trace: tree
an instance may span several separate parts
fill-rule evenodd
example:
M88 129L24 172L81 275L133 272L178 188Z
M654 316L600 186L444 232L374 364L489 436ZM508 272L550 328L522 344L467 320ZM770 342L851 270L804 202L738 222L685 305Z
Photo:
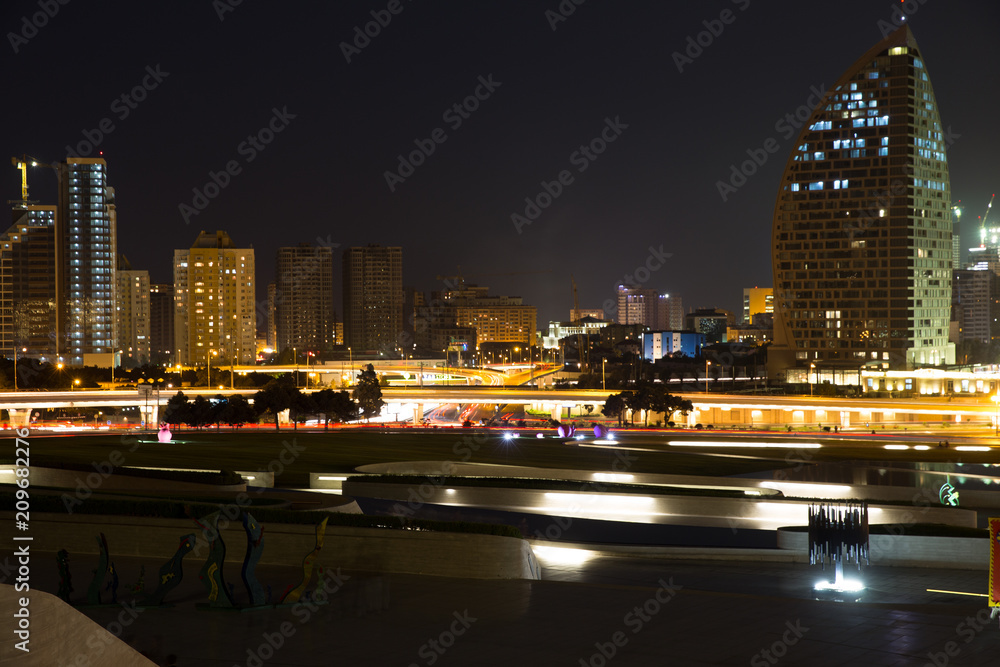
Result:
M627 406L624 399L621 394L609 395L602 409L603 414L608 417L615 418L618 420L619 426L622 426L624 414Z
M358 382L353 392L352 397L358 404L364 417L368 419L379 416L384 403L378 377L372 364L367 364L358 377Z
M213 411L212 404L202 395L197 395L193 401L186 422L189 426L198 427L211 423L213 417L212 412Z
M335 391L331 389L324 389L313 394L313 398L317 411L324 414L325 429L328 430L330 419L342 422L358 419L358 407L351 398L347 391Z
M274 416L276 430L280 430L279 413L292 407L298 393L298 389L277 381L272 380L254 395L254 408L257 415L270 414Z
M163 421L174 426L187 422L190 414L190 405L187 397L180 391L169 399L164 412Z

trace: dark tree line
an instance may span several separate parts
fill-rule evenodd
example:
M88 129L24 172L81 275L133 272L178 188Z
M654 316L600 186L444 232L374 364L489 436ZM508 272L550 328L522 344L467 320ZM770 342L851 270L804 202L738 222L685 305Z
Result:
M326 429L330 422L344 422L358 419L359 407L347 392L327 389L312 393L304 393L287 382L271 381L253 396L253 404L240 394L227 397L218 395L210 400L200 395L191 400L181 392L170 398L165 409L163 421L171 425L183 424L193 427L225 424L236 428L247 423L258 423L262 418L273 419L276 429L280 429L278 414L288 409L293 426L311 417L323 417Z
M662 412L668 420L674 412L679 412L684 416L694 408L692 402L669 393L664 385L647 383L639 383L634 390L629 390L610 395L606 401L602 411L605 416L618 419L619 425L622 426L627 411L631 411L632 424L638 411L644 411L645 425L648 425L648 412Z

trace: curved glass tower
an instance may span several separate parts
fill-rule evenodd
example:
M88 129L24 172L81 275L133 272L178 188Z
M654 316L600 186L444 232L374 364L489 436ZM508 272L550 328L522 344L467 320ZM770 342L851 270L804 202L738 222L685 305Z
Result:
M772 369L785 373L790 381L802 381L811 368L846 371L866 365L897 369L954 363L954 345L948 342L951 297L952 241L951 201L944 132L927 70L909 27L904 26L876 45L850 67L830 89L801 130L782 176L774 216L772 235L775 319L775 342L768 357Z

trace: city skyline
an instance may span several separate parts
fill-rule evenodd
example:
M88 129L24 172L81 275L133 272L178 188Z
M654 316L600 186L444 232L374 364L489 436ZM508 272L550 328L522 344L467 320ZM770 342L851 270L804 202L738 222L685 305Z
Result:
M897 4L844 3L833 16L819 5L762 5L741 1L677 8L642 2L629 11L588 2L564 17L553 2L489 6L403 4L363 47L343 48L384 7L360 3L286 9L278 21L267 9L244 4L219 14L211 5L191 10L143 9L153 28L134 31L125 12L99 18L69 4L24 42L8 38L7 62L13 85L31 103L6 106L8 154L57 162L71 153L108 160L109 183L115 187L120 251L157 283L170 280L170 248L183 248L202 230L225 229L255 249L322 241L337 251L374 242L407 250L404 286L426 291L442 288L435 275L461 273L498 293L519 295L538 308L538 321L562 320L572 300L571 274L575 271L581 309L600 307L626 277L648 271L647 287L684 296L685 308L720 307L737 312L743 285L771 285L768 233L782 160L765 152L765 164L738 172L773 137L784 155L792 148L797 110L837 77L852 54L862 53L898 23ZM981 215L995 186L986 165L999 133L972 82L989 79L987 25L995 25L1000 9L961 3L917 3L909 20L928 60L947 138L953 197L966 205L965 227ZM55 203L55 179L43 169L28 172L31 199ZM87 63L67 57L93 21L116 39L88 45ZM36 6L15 4L3 10L14 35ZM260 252L257 280L264 286L274 274L274 256ZM277 50L246 48L247 38L299 45ZM4 187L8 200L19 196L19 173L11 167ZM753 100L735 117L724 98ZM657 271L647 270L654 256L668 256ZM968 34L961 41L951 37L957 24ZM524 271L538 266L550 271L541 277ZM420 65L414 72L398 65L407 60ZM761 42L762 31L779 37ZM81 75L94 67L101 77Z

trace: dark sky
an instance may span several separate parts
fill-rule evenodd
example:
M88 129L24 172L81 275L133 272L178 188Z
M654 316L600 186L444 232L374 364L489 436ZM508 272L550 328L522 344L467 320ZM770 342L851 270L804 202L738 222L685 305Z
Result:
M401 0L401 11L347 63L341 47L389 1L269 2L246 0L219 17L226 0L185 3L68 2L34 34L22 20L40 11L38 1L10 0L2 6L3 154L57 161L106 119L115 127L90 154L102 149L118 199L119 246L135 268L148 268L154 281L171 281L172 249L189 246L200 230L226 229L238 244L256 248L259 288L273 279L275 247L320 239L335 246L338 299L340 248L371 243L403 246L405 285L427 291L443 286L436 276L462 270L470 280L539 306L538 324L569 317L574 274L582 307L598 307L657 250L671 254L644 284L681 295L686 307L740 308L742 287L771 285L770 230L778 179L793 142L775 128L778 121L808 100L811 87L826 87L880 38L900 3L884 0L805 2L749 0L587 0L553 30L545 12L559 10L560 0L492 2ZM956 141L949 150L953 199L968 203L967 220L981 215L998 184L997 51L1000 5L982 0L912 0L905 5L918 10L909 21L923 52L942 114ZM715 183L772 136L781 148L725 203ZM392 192L383 174L439 127L447 138ZM510 219L565 169L573 180L520 234ZM241 171L187 223L179 208L233 159ZM681 73L672 57L726 10L730 22ZM499 84L460 125L445 111L476 91L481 76ZM240 144L271 123L275 108L295 116L259 153ZM626 125L593 161L573 153L600 136L608 118ZM54 176L38 168L29 177L33 198L54 204ZM120 99L145 79L153 89L131 110ZM19 198L19 173L7 167L3 199ZM146 67L169 73L157 84Z

